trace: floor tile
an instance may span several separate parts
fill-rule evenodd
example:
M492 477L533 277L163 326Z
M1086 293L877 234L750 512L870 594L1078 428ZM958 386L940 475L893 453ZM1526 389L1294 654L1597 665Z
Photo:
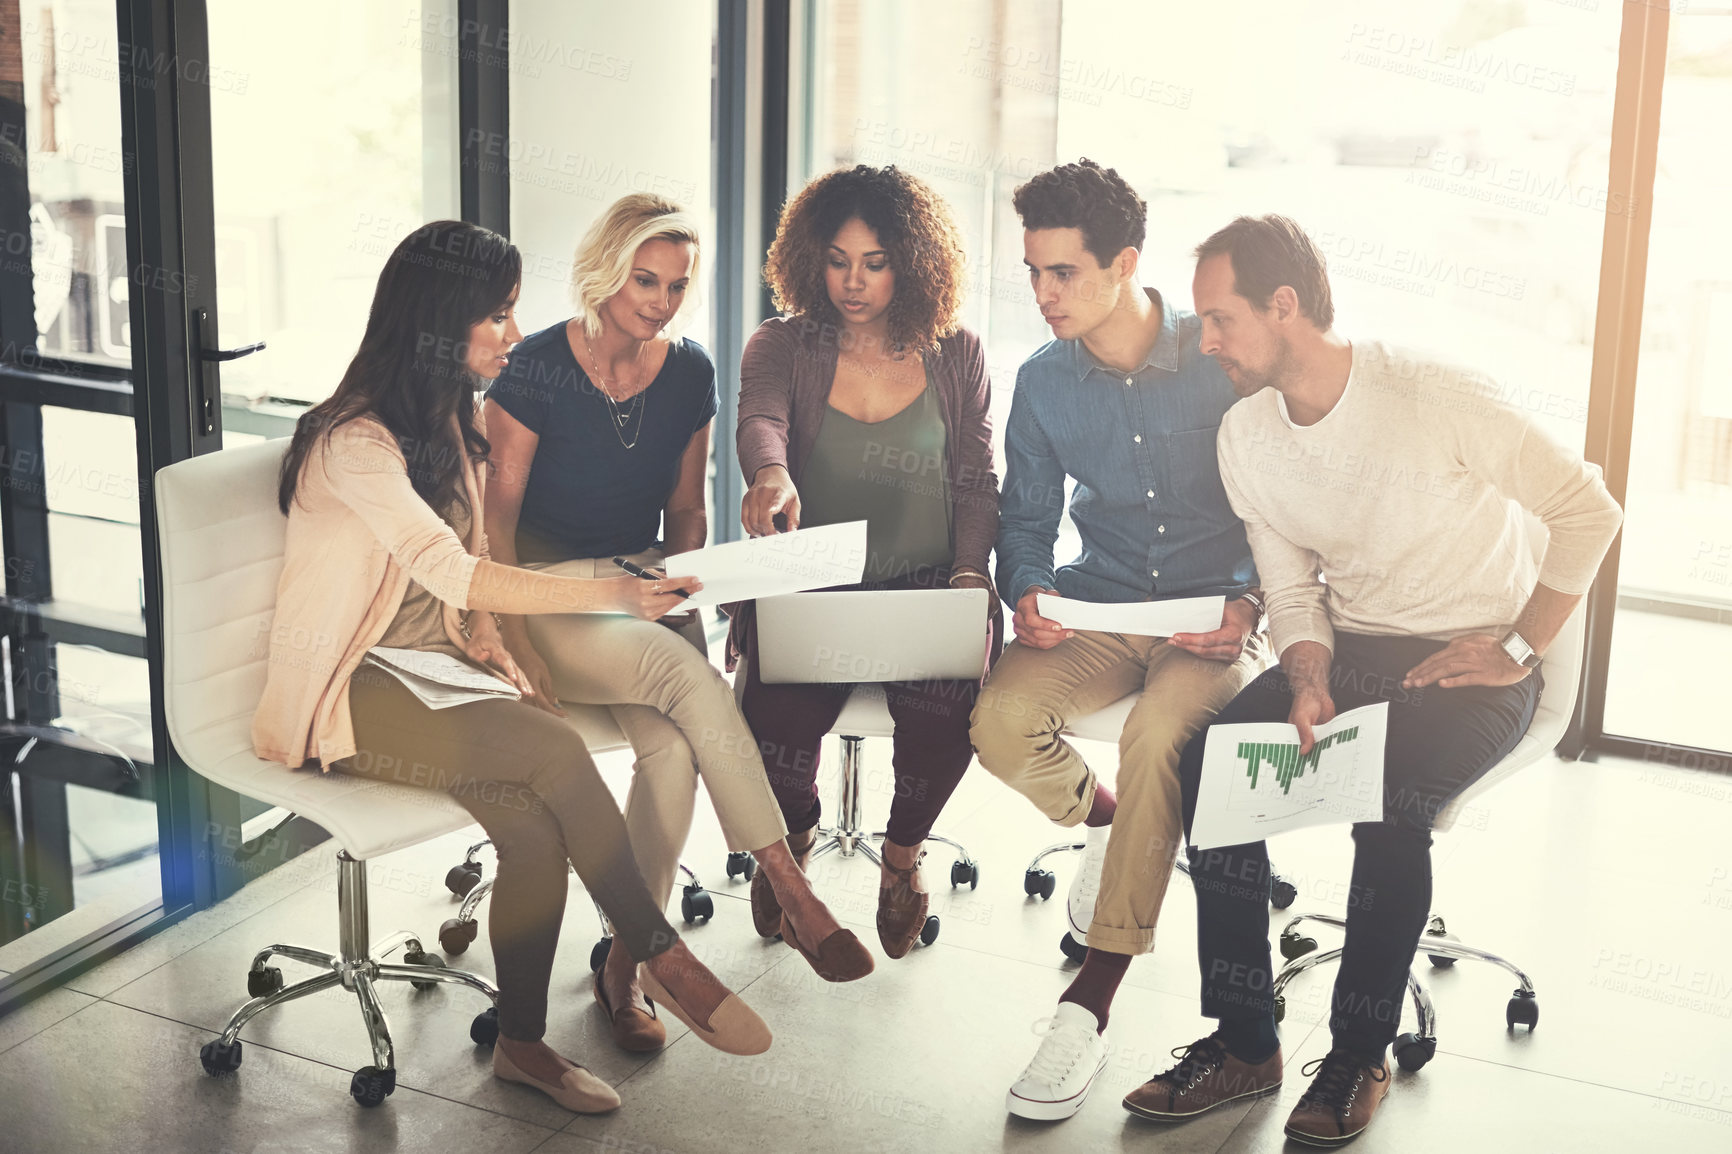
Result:
M97 1000L84 994L62 988L41 995L0 1019L0 1054L22 1043L43 1030L93 1004Z
M98 1003L31 1038L0 1060L0 1104L4 1104L7 1148L21 1151L135 1154L140 1151L211 1152L281 1152L480 1149L496 1154L531 1151L548 1137L549 1130L403 1087L377 1109L362 1109L347 1094L350 1072L255 1045L244 1048L242 1069L232 1077L205 1076L196 1055L210 1033L112 1004Z

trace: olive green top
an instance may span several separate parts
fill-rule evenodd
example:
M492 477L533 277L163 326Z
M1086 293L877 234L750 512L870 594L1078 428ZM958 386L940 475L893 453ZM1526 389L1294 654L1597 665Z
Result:
M863 422L827 405L800 484L801 524L812 527L858 520L868 521L868 552L864 581L898 579L921 567L947 567L952 564L951 507L946 459L947 437L938 395L928 366L926 389L900 412L878 423Z
M431 651L462 658L463 652L450 640L443 623L443 602L411 578L397 613L377 644L382 647ZM468 539L472 521L471 512L466 502L459 498L444 513L443 518L460 539Z

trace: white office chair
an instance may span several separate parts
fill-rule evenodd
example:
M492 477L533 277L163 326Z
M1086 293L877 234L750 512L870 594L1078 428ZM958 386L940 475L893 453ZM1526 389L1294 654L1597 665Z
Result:
M1126 720L1142 692L1138 690L1099 710L1073 720L1060 731L1066 736L1102 742L1116 746L1122 734ZM1056 875L1041 864L1050 856L1061 853L1079 853L1086 847L1084 842L1068 840L1048 846L1035 855L1025 870L1024 887L1026 895L1044 900L1052 898L1056 888ZM1296 886L1278 874L1271 873L1270 905L1281 911L1291 906L1297 896ZM1085 958L1088 947L1067 928L1059 942L1060 951L1069 959L1080 963ZM1181 851L1174 865L1179 872L1189 875L1189 863Z
M1577 606L1546 653L1540 671L1545 681L1529 728L1511 752L1440 811L1432 826L1434 832L1446 832L1477 797L1522 769L1549 755L1565 736L1576 702L1584 653L1586 597ZM1463 958L1499 965L1517 978L1519 984L1506 1006L1506 1026L1512 1032L1517 1025L1537 1026L1538 1006L1533 982L1517 965L1495 954L1463 944L1448 932L1441 916L1431 914L1419 949L1435 967L1448 967ZM1299 925L1307 920L1344 930L1346 919L1332 914L1302 913L1293 917L1280 932L1279 948L1286 961L1273 983L1278 1021L1285 1011L1284 989L1298 974L1340 957L1341 948L1318 951L1316 939L1298 932ZM1436 1054L1436 1012L1425 985L1410 970L1408 988L1419 1028L1396 1037L1393 1054L1403 1070L1418 1071ZM1529 536L1536 558L1542 557L1547 534L1541 522L1528 517Z
M441 982L467 986L496 1003L497 988L477 975L444 967L411 932L398 932L370 944L366 860L470 826L474 819L459 804L437 792L314 770L294 771L254 756L251 723L265 683L275 596L283 561L286 520L277 507L277 481L286 439L191 458L163 469L154 477L163 577L166 716L174 747L190 768L213 782L307 818L327 830L337 845L339 953L279 944L258 951L246 977L251 1000L235 1011L221 1037L203 1046L200 1058L208 1074L232 1072L242 1064L241 1030L258 1013L339 984L356 995L375 1061L353 1074L350 1094L365 1107L377 1105L396 1088L394 1047L375 982L408 981L423 990ZM471 1037L480 1046L497 1040L497 1011L491 1005L472 1022ZM317 975L285 987L280 969L267 964L273 956L312 966ZM382 960L403 947L403 965Z

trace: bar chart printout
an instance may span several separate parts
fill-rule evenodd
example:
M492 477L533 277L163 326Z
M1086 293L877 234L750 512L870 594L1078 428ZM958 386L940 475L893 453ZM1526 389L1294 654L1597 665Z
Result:
M1389 704L1381 702L1339 714L1334 720L1314 728L1314 748L1301 755L1297 728L1285 723L1250 723L1213 726L1207 733L1196 815L1192 827L1192 844L1202 849L1260 841L1273 834L1308 826L1381 820L1383 805L1383 767Z

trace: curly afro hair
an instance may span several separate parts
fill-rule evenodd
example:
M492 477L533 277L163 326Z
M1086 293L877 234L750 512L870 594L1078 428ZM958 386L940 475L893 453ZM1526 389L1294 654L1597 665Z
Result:
M1030 179L1015 190L1012 200L1025 229L1078 228L1086 248L1104 268L1126 247L1141 250L1145 237L1147 208L1146 203L1114 169L1102 167L1085 157L1076 163L1057 166Z
M778 310L838 325L841 319L829 297L825 278L828 247L842 226L855 217L871 228L887 252L896 277L895 294L887 313L890 340L905 349L935 349L939 339L954 334L960 327L958 316L963 293L965 258L957 228L943 199L923 182L893 166L878 168L860 165L850 169L838 169L813 180L784 207L763 271Z

